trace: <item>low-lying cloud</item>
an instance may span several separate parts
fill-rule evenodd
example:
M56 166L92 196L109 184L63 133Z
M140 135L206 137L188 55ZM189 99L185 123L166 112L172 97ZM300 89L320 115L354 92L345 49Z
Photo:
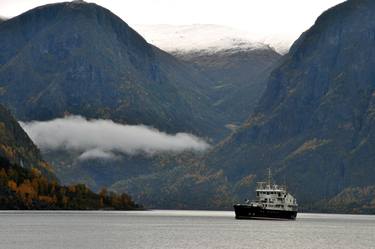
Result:
M44 121L20 122L21 125L41 150L58 150L62 149L72 151L77 151L81 153L78 159L83 160L96 158L103 159L116 159L119 154L124 154L133 155L143 153L150 155L158 153L192 151L203 151L209 148L209 145L202 139L190 134L184 133L179 133L172 135L144 125L125 125L116 123L110 120L88 120L80 116L69 116L64 118L60 118L48 121Z

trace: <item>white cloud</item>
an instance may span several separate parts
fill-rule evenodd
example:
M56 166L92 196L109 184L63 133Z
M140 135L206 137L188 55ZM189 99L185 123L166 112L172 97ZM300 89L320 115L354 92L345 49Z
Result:
M85 160L94 159L98 159L113 160L118 158L119 157L115 154L111 152L104 151L99 149L92 149L94 150L89 150L82 153L77 159L82 161Z
M105 159L116 158L116 155L122 153L130 155L145 153L151 155L158 153L171 152L182 152L188 150L199 151L203 151L209 148L209 145L202 139L190 134L184 133L179 133L171 135L143 125L126 125L115 123L110 120L88 120L80 116L67 116L69 117L55 119L50 121L33 121L28 123L20 122L21 125L41 150L58 150L62 149L70 151L77 151L81 153L79 159L83 160L95 158Z

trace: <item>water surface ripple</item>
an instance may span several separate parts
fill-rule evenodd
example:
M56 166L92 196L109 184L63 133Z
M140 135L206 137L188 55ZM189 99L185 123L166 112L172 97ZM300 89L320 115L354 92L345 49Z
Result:
M234 212L204 211L183 211L157 210L153 211L136 211L122 212L100 211L74 212L64 211L59 212L53 211L0 211L0 249L126 249L158 249L175 248L186 249L191 248L198 249L217 248L233 249L244 248L271 249L286 248L311 249L315 248L344 249L364 249L375 248L375 216L359 215L315 214L299 214L296 221L234 220Z

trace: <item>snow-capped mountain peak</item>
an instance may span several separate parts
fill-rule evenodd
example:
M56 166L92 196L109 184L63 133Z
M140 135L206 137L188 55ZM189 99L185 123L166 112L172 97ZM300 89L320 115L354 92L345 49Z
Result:
M267 44L267 39L256 37L244 31L220 25L206 24L182 25L135 25L135 29L150 43L155 45L166 51L173 53L184 53L199 52L203 51L208 53L220 51L245 50L262 49L269 49L274 46ZM280 49L274 48L279 52L283 53L285 49L283 48Z

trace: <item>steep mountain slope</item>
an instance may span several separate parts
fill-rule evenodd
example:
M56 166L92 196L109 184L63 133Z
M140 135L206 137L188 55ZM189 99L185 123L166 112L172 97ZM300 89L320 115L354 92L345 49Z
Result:
M274 170L277 179L282 182L286 179L292 191L296 193L299 200L305 206L309 203L334 196L348 187L375 185L374 149L375 145L374 101L375 91L375 50L374 41L375 19L373 15L375 8L375 2L367 0L350 0L323 13L317 20L315 24L296 41L279 66L272 72L265 92L254 113L241 128L217 147L205 160L210 167L223 169L229 180L236 186L235 191L242 198L249 192L240 183L246 180L248 185L262 178L265 168L270 167Z
M42 172L46 175L50 175L53 179L50 166L43 160L39 151L39 150L23 130L18 123L4 107L0 105L0 157L2 162L10 164L16 164L24 168L29 169L36 168Z
M0 88L1 102L7 104L12 110L17 118L23 120L45 120L62 116L66 113L80 114L92 118L109 118L120 122L133 124L144 123L168 132L188 131L213 137L219 133L216 128L221 116L211 111L209 98L201 93L199 86L208 80L196 71L179 62L175 58L151 45L119 18L107 10L94 4L74 1L75 2L54 4L39 7L9 20L0 26Z
M201 87L211 99L216 110L222 113L225 118L226 125L231 123L238 124L244 122L251 112L265 89L265 81L270 73L272 66L282 57L277 52L268 45L256 41L250 35L243 31L219 25L211 25L198 24L194 25L183 25L179 26L169 25L146 25L136 26L137 30L146 37L147 40L193 66L212 80L212 84Z

